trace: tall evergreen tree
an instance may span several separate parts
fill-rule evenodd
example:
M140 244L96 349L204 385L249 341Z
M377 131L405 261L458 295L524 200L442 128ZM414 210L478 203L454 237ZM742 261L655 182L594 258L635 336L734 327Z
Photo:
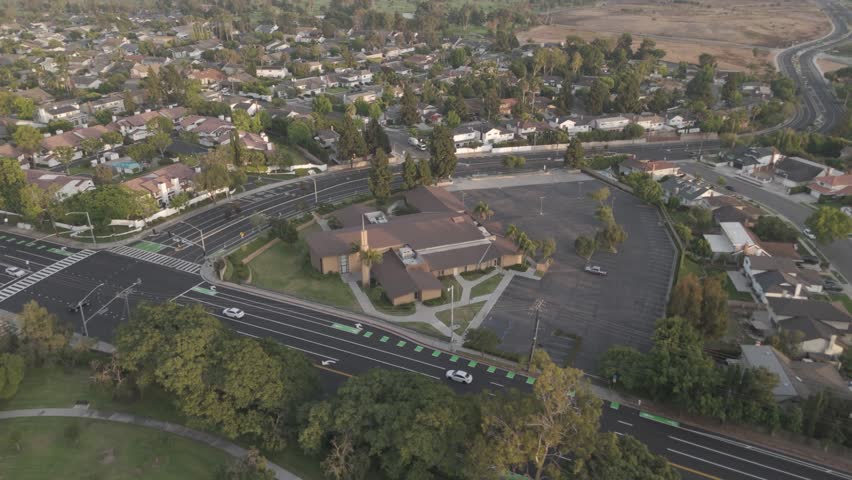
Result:
M363 136L356 126L352 117L345 115L341 129L340 136L338 143L338 150L339 160L344 161L348 159L351 167L354 162L354 157L366 155L368 150L366 143Z
M370 153L375 154L380 149L386 153L390 153L391 149L389 138L381 125L376 118L370 120L364 133L365 140Z
M403 90L403 95L400 102L401 106L400 112L402 121L405 125L411 126L420 122L420 116L417 110L417 106L418 100L412 89L406 84Z
M409 153L406 153L402 168L403 185L406 190L410 190L418 185L418 170L417 165Z
M431 168L430 161L425 159L421 159L418 163L417 181L418 185L428 186L432 184L433 182L432 172Z
M371 164L371 169L368 182L371 193L379 204L382 205L386 203L390 196L391 187L390 184L392 176L389 166L388 159L383 150L379 149L373 157Z
M455 152L455 146L450 131L446 128L439 125L433 129L430 147L430 159L432 175L437 179L442 179L450 177L455 171L457 160Z

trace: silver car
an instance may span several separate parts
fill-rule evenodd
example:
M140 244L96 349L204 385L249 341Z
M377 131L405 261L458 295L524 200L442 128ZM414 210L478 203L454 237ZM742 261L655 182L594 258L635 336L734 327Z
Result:
M473 376L465 371L459 370L448 370L446 373L446 378L458 383L462 383L471 384L473 380Z
M235 307L230 307L232 308L227 308L223 310L222 314L230 318L234 318L239 319L245 317L245 312Z
M6 274L16 278L20 278L25 276L27 275L27 271L18 267L17 267L12 266L5 269Z

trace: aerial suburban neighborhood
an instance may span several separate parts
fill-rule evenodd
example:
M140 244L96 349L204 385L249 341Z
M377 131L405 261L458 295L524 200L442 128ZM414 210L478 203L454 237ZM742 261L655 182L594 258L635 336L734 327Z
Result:
M840 0L660 0L294 1L8 0L0 10L0 479L182 478L318 480L473 479L852 479L852 42L849 37L852 6Z

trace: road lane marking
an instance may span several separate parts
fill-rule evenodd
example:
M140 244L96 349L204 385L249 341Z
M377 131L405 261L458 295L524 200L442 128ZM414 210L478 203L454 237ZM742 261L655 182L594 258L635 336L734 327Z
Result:
M494 382L488 382L491 384L501 388L504 388L504 385Z
M695 447L700 448L722 455L761 467L770 470L793 477L803 480L812 480L807 477L805 477L782 470L753 461L711 448L673 436L668 437L672 439Z
M171 301L173 302L177 299L184 296L186 294L190 291L194 290L205 282L201 281L192 287L189 288L178 295L172 298Z
M699 431L684 428L683 430L722 442L748 449L750 451L763 454L768 456L787 461L787 462L810 468L821 472L828 473L841 478L852 480L852 476L837 472L830 469L778 453L755 446L750 445L730 439L715 435Z
M283 346L309 354L318 356L328 360L333 360L338 363L339 359L322 354L321 354L304 349L278 341L278 343L282 344ZM238 330L236 330L237 333L246 336L256 339L260 339L262 337Z
M677 464L672 462L668 462L672 467L679 469L707 478L711 480L722 480L721 478L705 473L701 471Z
M699 461L713 465L717 467L721 468L741 474L750 477L760 480L768 480L765 478L754 475L723 465L714 462L698 457L675 450L668 448L666 449L673 453L688 457L693 459Z
M219 300L227 301L260 310L272 313L281 314L293 319L326 327L331 327L334 322L330 320L319 317L306 313L299 312L295 310L284 308L285 303L277 302L279 306L251 299L247 299L230 293L225 289L217 289ZM336 315L328 315L334 318L343 318ZM306 307L306 310L312 311Z
M620 423L630 427L633 427L633 424L620 420L618 420L618 423Z
M348 332L356 335L360 333L360 329L337 323L332 323L331 327L340 330ZM387 341L387 337L383 337L383 341Z
M223 320L244 325L273 333L273 334L286 336L334 350L366 359L371 361L381 363L396 368L425 376L438 380L441 378L421 372L378 359L374 359L370 357L329 345L306 339L268 328L220 315L212 314L215 316ZM315 355L324 356L320 354L314 353Z
M303 327L289 324L247 312L247 316L256 318L260 320L294 329L299 330L353 345L382 354L396 357L433 368L443 370L443 367L435 365L416 359L408 357L360 343L343 338L323 333ZM189 300L215 307L217 311L221 311L224 307L215 303L193 298L183 297ZM303 339L292 335L279 332L278 333L295 338ZM256 325L243 322L238 322L250 325L254 325L259 328L263 328ZM218 317L223 317L214 312L212 314ZM383 363L388 363L380 360L375 359L375 361ZM317 342L309 341L309 342L324 345ZM336 348L334 347L328 346L328 348ZM366 356L363 358L371 358Z

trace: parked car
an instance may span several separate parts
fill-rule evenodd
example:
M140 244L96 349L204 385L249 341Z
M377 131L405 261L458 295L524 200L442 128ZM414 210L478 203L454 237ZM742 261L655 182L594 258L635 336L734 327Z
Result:
M811 240L816 240L816 237L809 228L805 228L802 233L803 233L804 236Z
M465 371L459 370L448 370L446 373L446 378L458 383L462 383L471 384L473 380L473 376Z
M729 185L728 185L724 187L726 188L725 189L733 192L734 190L735 192L735 188L733 186Z
M804 255L801 255L801 259L797 262L800 263L811 265L818 265L820 262L819 258L815 256L806 254L802 254Z
M11 266L6 268L5 271L6 274L16 278L20 278L26 276L28 272L25 270L18 267Z
M595 275L606 276L607 272L603 270L602 270L600 266L587 266L583 269L588 273L590 273Z
M66 310L70 313L77 313L79 312L81 308L86 309L90 308L90 301L87 300L85 301L69 305Z
M842 293L844 290L842 286L838 284L834 283L836 284L824 284L823 286L823 290L834 293Z
M230 318L234 318L239 319L245 317L245 312L239 309L234 307L230 307L223 310L222 314Z

